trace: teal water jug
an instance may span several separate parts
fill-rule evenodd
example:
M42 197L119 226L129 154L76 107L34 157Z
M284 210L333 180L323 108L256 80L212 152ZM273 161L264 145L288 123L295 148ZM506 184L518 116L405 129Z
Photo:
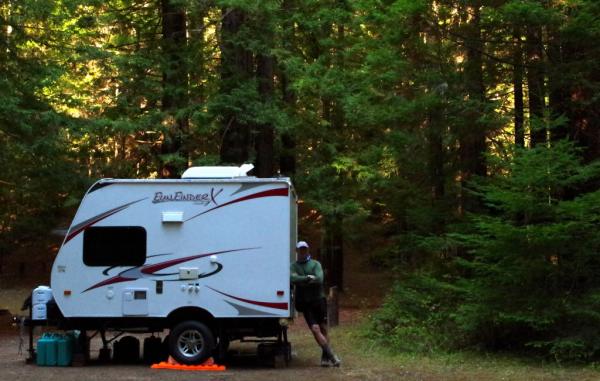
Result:
M36 361L38 366L47 366L48 349L49 351L50 342L53 340L49 334L44 334L37 342L37 356Z
M57 366L70 366L72 359L73 348L73 344L72 340L69 336L61 335L57 337Z
M77 337L75 333L71 331L66 333L66 338L70 347L70 352L71 360L74 353L75 353L77 342Z
M58 336L51 334L47 343L47 347L45 365L48 366L56 366L57 364L57 352Z

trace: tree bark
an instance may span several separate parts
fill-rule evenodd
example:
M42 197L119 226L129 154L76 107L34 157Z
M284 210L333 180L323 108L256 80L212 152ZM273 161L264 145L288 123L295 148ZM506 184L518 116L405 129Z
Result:
M281 175L290 176L295 175L296 169L296 157L295 153L296 145L294 133L287 130L281 134L281 151L279 157L279 167ZM288 76L286 72L286 68L282 68L280 76L281 80L281 88L283 101L286 105L288 112L292 112L295 109L296 97L292 89L290 88Z
M343 229L343 217L337 213L326 218L325 225L325 263L327 264L328 276L327 284L331 287L337 286L340 292L343 292L344 276L344 257L343 244L344 240Z
M183 169L181 163L187 161L187 155L182 148L184 137L188 133L189 123L187 116L183 116L181 110L187 107L188 98L187 91L188 87L187 70L185 63L184 54L186 50L186 15L185 10L180 4L175 4L170 0L161 0L162 21L163 49L165 60L163 71L163 81L162 110L168 113L168 125L161 148L161 155L178 154L183 157L181 161L171 159L162 163L161 176L169 178L178 177L179 172Z
M254 65L252 53L233 40L239 37L241 29L246 21L246 14L240 9L222 9L223 16L221 28L220 44L221 56L220 67L221 83L221 93L229 95L237 88L252 78ZM237 114L231 110L226 108L222 113L220 157L222 163L241 165L248 160L251 141L251 134L250 127L241 121Z
M556 118L562 116L569 117L568 106L568 84L561 80L561 71L563 68L563 63L561 41L559 31L554 28L550 28L548 32L548 68L549 108L552 117ZM555 127L550 132L550 137L553 142L568 137L568 122L563 125Z
M554 115L564 115L568 121L562 126L555 127L551 132L552 141L568 138L576 143L582 150L584 162L590 162L600 157L600 110L600 103L595 96L594 86L600 83L600 73L590 65L582 65L583 62L589 62L595 58L592 52L596 49L596 42L585 40L569 35L561 36L560 32L555 29L549 29L548 55L553 68L549 73L549 92L550 106ZM573 74L565 79L565 73L572 73L576 70L578 79L573 79Z
M445 175L444 171L445 151L443 140L444 135L446 96L446 92L448 88L448 84L445 82L441 83L430 84L437 100L434 104L429 106L427 119L426 132L426 136L428 143L428 165L432 204L444 198L445 192ZM442 37L439 29L433 27L428 33L428 42L436 52L440 53L439 48ZM444 78L443 69L440 64L441 58L441 54L430 61L428 65L433 70L439 70L440 77ZM436 231L442 224L442 218L435 218Z
M274 127L269 123L264 123L257 126L256 155L256 168L255 173L257 177L267 178L274 176ZM257 65L257 76L259 89L259 93L264 103L267 104L273 101L274 87L274 58L269 54L262 53L258 56Z
M344 218L340 213L336 213L330 218L330 223L326 226L328 238L331 260L330 276L331 286L337 286L341 293L344 289L344 255L343 244L344 240L343 227L343 222ZM328 98L323 100L324 106L327 106L328 114L326 120L328 120L332 130L332 134L341 134L346 123L344 114L340 103L336 100ZM328 28L336 37L338 43L333 55L333 64L337 66L338 70L344 69L344 62L342 52L345 35L345 28L343 24L338 24L336 29ZM329 52L324 54L330 54Z
M460 212L477 208L479 204L479 200L467 194L464 190L473 176L485 176L487 169L485 162L486 142L486 127L480 120L486 101L483 74L483 52L484 48L482 40L480 21L480 1L475 1L467 8L471 17L466 26L465 37L466 59L464 74L465 89L469 102L465 128L459 136L459 154L461 174Z
M441 200L444 196L445 192L444 161L445 162L443 140L443 110L440 104L429 111L429 115L427 129L427 135L429 151L429 174L432 193L431 196L433 201Z
M206 44L204 40L207 26L204 19L208 13L208 6L199 5L190 12L189 19L190 37L188 42L191 51L194 52L189 70L190 82L190 102L196 104L203 104L206 100L206 95L205 86L203 82L207 75L207 60L204 52Z
M514 127L515 145L519 147L524 147L525 143L524 116L523 76L523 56L520 27L515 27L513 35L514 43L513 64L514 62L513 75L514 101Z
M294 131L286 130L281 133L281 151L279 155L279 169L281 174L287 176L291 176L295 174L296 170L296 153L295 155L296 144ZM295 31L295 26L293 20L292 22L295 3L295 0L283 0L282 5L282 13L284 14L283 33L282 42L287 50L293 51L297 48L294 37ZM293 113L296 108L296 95L290 86L290 80L287 67L281 65L279 74L281 87L282 99L286 107L288 113Z
M529 111L530 141L532 147L546 142L546 129L543 124L545 103L544 98L545 94L544 81L543 58L542 32L540 26L527 26L527 55L528 63L527 77L529 101Z

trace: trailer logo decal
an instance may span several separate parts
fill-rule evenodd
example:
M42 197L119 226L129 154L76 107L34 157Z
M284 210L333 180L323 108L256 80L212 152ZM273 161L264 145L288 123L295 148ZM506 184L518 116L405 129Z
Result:
M194 193L186 193L179 191L167 194L160 192L155 192L154 197L151 203L176 202L192 202L206 206L210 204L219 205L215 199L223 192L223 188L216 190L215 188L211 188L210 192L192 194Z
M86 229L90 226L104 219L125 209L130 206L143 200L147 199L147 197L134 201L128 203L109 210L86 220L71 227L65 240L65 244L80 233Z
M264 307L279 309L286 310L288 309L288 303L269 302L257 301L252 300L234 296L217 290L209 286L205 286L208 288L218 293L229 297L239 301Z
M107 285L111 284L131 281L143 278L149 278L152 280L158 280L151 278L174 275L179 274L177 273L157 274L157 272L166 268L197 259L207 257L214 255L244 251L249 250L258 249L258 247L253 247L249 248L245 248L220 251L179 258L173 259L162 262L130 268L110 278L95 284L84 290L82 293ZM198 278L204 278L215 274L221 271L224 265L217 263L217 269L211 272L200 274ZM171 279L174 281L180 279Z
M210 209L206 210L191 217L184 221L186 222L197 217L214 210L225 206L244 201L257 198L278 196L282 196L287 197L289 193L289 189L287 188L277 188L264 191L238 198L216 206Z

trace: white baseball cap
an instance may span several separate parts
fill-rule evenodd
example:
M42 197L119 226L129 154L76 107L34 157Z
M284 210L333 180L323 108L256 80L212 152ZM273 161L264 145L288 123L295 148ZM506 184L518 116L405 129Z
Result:
M299 241L296 246L297 249L304 248L309 248L309 244L308 246L307 242L303 241Z

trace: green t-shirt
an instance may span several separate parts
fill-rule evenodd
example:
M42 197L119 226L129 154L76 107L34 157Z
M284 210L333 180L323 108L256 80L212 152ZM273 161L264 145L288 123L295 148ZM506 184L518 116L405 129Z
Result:
M319 300L325 297L323 286L324 275L321 264L315 260L311 259L304 263L294 262L290 266L291 277L291 281L296 287L296 298L302 302L307 303L311 303ZM312 275L316 278L310 282L307 275Z

